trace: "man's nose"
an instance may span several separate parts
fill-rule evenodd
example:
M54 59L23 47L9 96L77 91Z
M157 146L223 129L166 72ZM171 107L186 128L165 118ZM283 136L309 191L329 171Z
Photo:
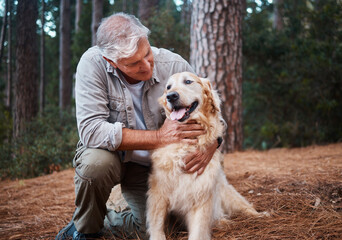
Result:
M149 70L151 68L151 64L149 60L147 59L143 59L142 63L143 63L141 67L141 69L145 70Z

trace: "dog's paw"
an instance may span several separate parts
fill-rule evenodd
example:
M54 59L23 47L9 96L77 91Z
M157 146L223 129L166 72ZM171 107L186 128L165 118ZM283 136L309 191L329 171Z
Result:
M260 212L258 213L258 217L271 217L271 214L269 212L265 211L264 212Z
M150 233L150 237L149 240L166 240L166 237L164 233L162 232L153 232L155 233Z
M221 219L215 221L215 224L214 224L216 228L221 229L225 229L227 226L228 225L232 223L233 221L229 219L225 218L221 218Z

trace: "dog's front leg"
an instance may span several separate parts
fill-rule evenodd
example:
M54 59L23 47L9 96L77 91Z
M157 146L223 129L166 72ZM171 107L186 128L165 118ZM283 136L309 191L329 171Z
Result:
M152 194L149 194L147 201L147 222L148 232L150 236L150 240L166 240L165 232L164 231L165 221L168 210L167 211L168 207L167 201L164 197L156 193Z
M209 199L202 207L191 210L186 216L188 229L189 233L189 240L210 240L211 238L211 230L213 219L213 212L212 199Z

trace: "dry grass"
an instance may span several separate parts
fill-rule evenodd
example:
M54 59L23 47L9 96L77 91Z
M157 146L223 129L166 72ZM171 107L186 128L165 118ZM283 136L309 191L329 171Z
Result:
M246 218L242 216L235 216L222 228L213 230L213 239L338 239L342 239L342 144L334 144L326 146L317 146L295 149L276 149L262 152L258 151L246 151L225 155L225 170L228 180L260 211L268 211L273 215L268 218ZM70 219L74 210L74 200L73 169L29 180L5 181L0 182L0 239L53 239L56 234ZM186 239L186 233L176 233L168 239Z

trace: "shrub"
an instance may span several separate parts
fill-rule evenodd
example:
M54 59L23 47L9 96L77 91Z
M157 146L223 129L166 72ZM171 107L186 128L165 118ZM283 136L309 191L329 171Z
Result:
M1 162L0 178L25 178L38 176L60 170L71 166L75 148L78 140L75 117L65 112L60 114L58 108L48 108L42 116L38 117L33 121L27 124L27 130L25 134L14 141L14 140L9 143L5 143L0 146Z
M290 0L284 6L284 18L288 19L282 31L274 31L269 20L272 12L270 8L266 7L249 15L245 22L244 35L244 75L243 92L245 147L269 148L274 147L295 147L341 141L342 137L342 96L341 92L342 86L342 50L341 39L342 35L341 22L341 13L342 7L335 0L321 1L313 8L308 8L306 4L296 4L299 2Z

